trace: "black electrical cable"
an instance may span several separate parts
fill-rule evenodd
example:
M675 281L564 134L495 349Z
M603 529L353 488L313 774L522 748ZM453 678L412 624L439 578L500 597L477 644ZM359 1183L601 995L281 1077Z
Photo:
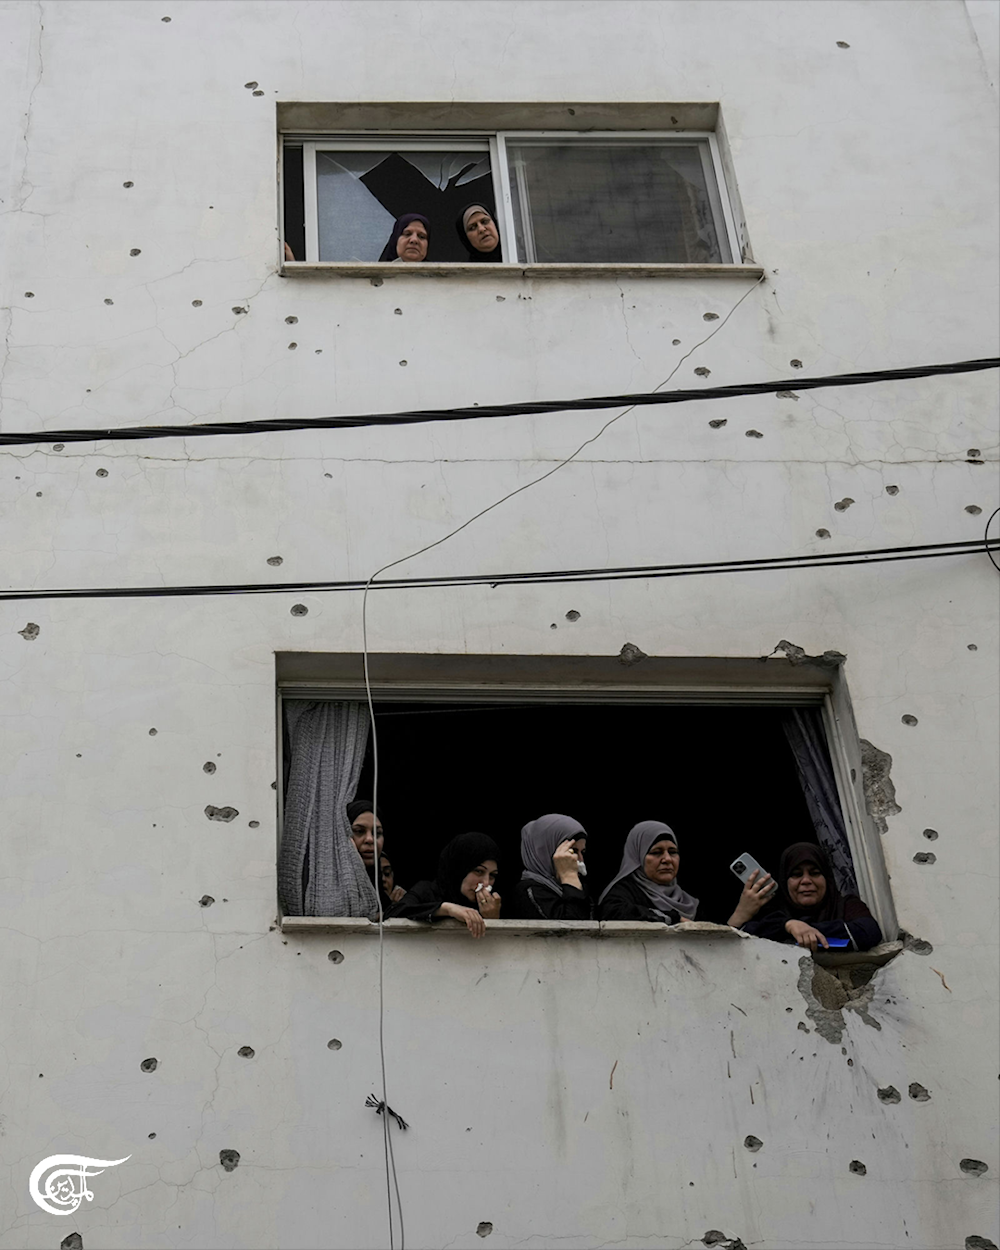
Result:
M1000 511L1000 506L989 517L984 530L984 536L983 541L985 549L991 561L999 573L1000 571L1000 564L998 564L992 553L995 548L991 543L989 536L989 526ZM993 540L994 544L998 540Z
M21 590L0 592L0 601L22 601L76 599L191 597L218 595L361 592L367 589L410 589L458 587L479 585L534 584L665 578L732 572L786 571L799 568L828 567L967 555L1000 550L1000 539L987 539L796 556L664 565L625 566L621 567L398 578L369 582L365 580L165 586Z
M380 426L531 415L565 411L597 410L624 406L659 405L831 387L866 385L876 382L968 373L1000 367L1000 358L986 358L957 362L859 373L798 378L730 386L573 399L409 411L393 413L182 425L163 425L0 434L0 446L103 441L139 440L169 437L185 438L224 435L237 435L330 428Z

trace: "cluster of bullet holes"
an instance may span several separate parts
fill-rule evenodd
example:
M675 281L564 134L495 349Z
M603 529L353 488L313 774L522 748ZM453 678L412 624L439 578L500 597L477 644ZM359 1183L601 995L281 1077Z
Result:
M233 807L228 806L224 807L216 807L208 804L205 809L205 815L210 821L230 822L236 818L239 814L238 810Z
M263 90L259 89L258 82L252 81L244 84L244 88L251 91L252 95L259 98L265 94Z
M851 497L846 497L841 500L834 503L834 509L839 512L846 511L855 501Z
M147 1073L152 1073L158 1068L158 1060L153 1056L142 1061L139 1066L142 1072Z
M219 1154L220 1163L226 1172L231 1172L235 1170L240 1161L240 1155L238 1151L231 1149L222 1149Z

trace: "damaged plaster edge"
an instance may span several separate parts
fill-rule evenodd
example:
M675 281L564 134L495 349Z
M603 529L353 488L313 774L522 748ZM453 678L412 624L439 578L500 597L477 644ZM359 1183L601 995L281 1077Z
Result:
M433 278L473 278L480 280L495 278L581 277L586 278L601 277L720 278L724 279L745 278L757 281L765 275L763 267L751 264L587 263L544 263L540 264L500 263L490 265L456 262L399 263L388 273L385 263L355 262L286 262L282 263L279 273L284 278L328 278L345 277L374 279L379 286L384 279L406 277Z
M628 938L640 935L644 938L662 937L671 939L679 937L720 938L727 940L750 940L750 935L726 925L697 921L670 926L630 921L510 920L500 919L488 921L488 931L501 936L540 937L554 936L565 937L574 935L598 938L614 937ZM281 933L357 933L376 937L379 932L378 922L362 918L313 917L285 916L280 921ZM408 919L391 919L383 922L382 930L386 935L425 936L433 933L464 934L468 931L463 922L448 919L436 920L433 925Z

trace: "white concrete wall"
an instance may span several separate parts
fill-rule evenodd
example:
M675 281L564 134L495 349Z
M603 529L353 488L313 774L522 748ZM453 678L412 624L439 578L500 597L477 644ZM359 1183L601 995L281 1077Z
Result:
M970 14L962 3L317 3L54 3L0 4L1 424L2 431L373 411L652 389L714 328L719 332L679 366L673 384L724 383L814 374L989 356L996 345L996 100ZM961 1247L970 1235L997 1240L996 572L978 557L878 567L652 583L381 594L371 600L371 647L384 651L614 655L627 639L654 655L765 655L784 637L812 652L842 651L860 733L891 755L899 806L882 841L901 925L934 945L931 957L906 953L878 977L867 1022L849 1010L840 1044L815 1031L795 952L757 942L517 939L391 938L385 947L391 1092L414 1127L397 1145L409 1247L478 1246L477 1223L492 1221L491 1246L684 1247L715 1228L764 1247ZM312 938L282 938L275 921L274 651L360 649L358 599L299 594L250 598L0 604L4 1119L0 1129L0 1248L49 1247L77 1227L87 1247L377 1247L387 1245L379 1122L361 1104L377 1080L374 941ZM720 329L748 281L423 279L305 281L276 275L275 100L720 100L762 283ZM997 494L996 377L979 375L632 413L552 478L409 566L412 573L739 558L980 536ZM573 413L485 424L2 451L3 583L11 588L359 577L427 542L567 455L608 416ZM56 1151L132 1159L93 1183L96 1198L69 1221L41 1213L26 1196L29 1168ZM939 830L935 865L914 864L926 826ZM205 821L206 803L239 808L232 825ZM984 1177L961 1172L966 1156L989 1164ZM217 1160L228 1147L242 1155L231 1174ZM892 1084L902 1103L881 1104L875 1090Z

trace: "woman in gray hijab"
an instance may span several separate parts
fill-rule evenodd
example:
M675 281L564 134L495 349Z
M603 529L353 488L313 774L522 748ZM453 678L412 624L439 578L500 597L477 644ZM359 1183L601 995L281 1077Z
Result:
M524 870L513 892L512 917L520 919L548 919L589 920L593 918L593 902L584 891L581 878L587 874L584 862L587 834L579 822L565 815L548 814L526 824L521 832L521 854Z
M656 821L644 821L634 826L627 836L619 873L600 896L600 920L632 920L673 924L694 920L699 900L682 889L676 881L679 865L679 854L676 837L668 825Z

